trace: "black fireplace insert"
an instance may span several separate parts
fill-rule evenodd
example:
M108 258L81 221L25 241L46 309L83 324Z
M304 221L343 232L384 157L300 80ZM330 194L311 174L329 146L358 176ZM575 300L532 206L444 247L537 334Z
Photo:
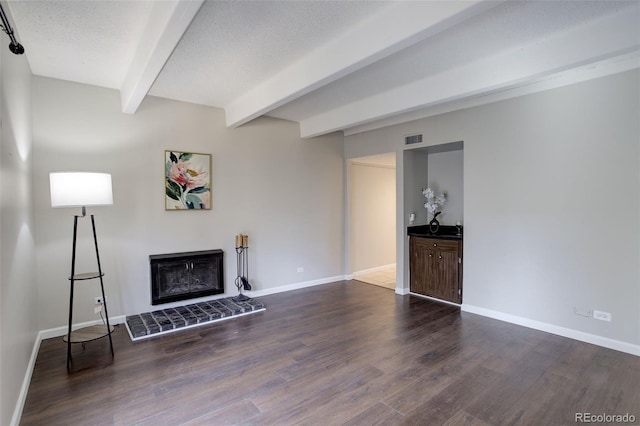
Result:
M166 303L224 293L223 256L223 250L213 250L154 255L149 256L150 261L152 305L156 305Z

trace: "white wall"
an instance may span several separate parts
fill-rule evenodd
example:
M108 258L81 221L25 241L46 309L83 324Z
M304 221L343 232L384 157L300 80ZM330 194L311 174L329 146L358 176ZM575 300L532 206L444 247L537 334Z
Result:
M41 329L63 326L66 321L71 244L72 216L77 211L50 208L48 173L57 170L87 170L113 173L114 206L90 209L95 213L107 294L111 316L143 312L151 309L148 255L155 254L221 248L225 254L225 284L228 296L238 294L233 283L236 271L234 235L241 232L249 235L249 275L255 290L262 290L344 275L343 137L337 134L309 140L301 140L297 123L266 118L256 120L238 129L226 129L223 110L151 97L147 97L135 115L121 114L118 91L34 77L34 157L40 323ZM209 211L164 211L164 152L165 148L212 154L213 209ZM94 320L92 303L96 290L89 286L77 295L76 322ZM91 257L85 253L78 269L91 268ZM89 227L79 231L89 237ZM78 244L91 247L86 239ZM305 272L296 272L301 265Z
M38 310L36 290L32 174L31 70L25 56L14 55L6 48L7 38L3 36L0 52L1 131L0 150L0 342L0 425L10 425L16 408L21 409L24 395L23 382L37 334L37 318Z
M421 150L404 150L404 175L403 177L404 187L405 225L424 225L431 219L431 215L427 211L424 205L426 199L422 194L422 189L426 188L429 182L428 167L428 152L425 149ZM415 214L415 220L413 224L409 224L409 217L411 213ZM405 234L404 229L401 233Z
M464 308L490 315L524 319L523 323L548 325L559 332L572 331L588 340L595 336L605 343L610 339L624 349L640 353L640 140L640 71L635 70L561 88L346 137L345 152L347 158L394 150L403 158L402 136L407 134L424 133L426 146L464 140ZM609 323L574 315L574 307L612 312L613 321ZM399 240L398 263L406 260L406 236ZM399 160L398 167L403 174L404 164ZM409 283L406 268L403 283ZM399 207L404 209L404 201L400 198Z
M457 221L463 221L463 197L464 193L463 182L463 174L464 152L462 148L462 142L451 144L447 144L453 149L430 151L429 148L408 149L404 150L405 170L405 208L408 214L415 213L416 217L414 225L423 225L428 223L433 217L424 206L426 200L421 190L430 186L436 194L446 193L446 203L440 208L441 214L437 217L441 225L455 225Z
M465 236L465 303L488 309L587 332L630 343L640 344L639 304L640 300L639 243L640 211L639 207L640 79L638 70L611 77L493 105L479 111L469 132L476 136L470 141L465 140ZM613 314L613 323L606 323L574 315L574 307L603 310Z
M395 168L387 166L354 162L350 166L349 211L349 231L350 273L357 272L395 263L396 185Z
M442 213L438 217L439 222L443 225L455 225L457 221L462 221L464 209L463 197L464 193L463 182L464 171L463 173L464 153L464 150L448 151L428 154L428 186L429 184L437 195L445 191L447 195L445 204L441 208ZM424 203L425 198L421 197Z

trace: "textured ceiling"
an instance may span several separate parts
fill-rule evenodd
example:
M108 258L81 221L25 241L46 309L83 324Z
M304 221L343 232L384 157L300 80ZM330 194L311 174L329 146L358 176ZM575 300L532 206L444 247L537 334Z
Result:
M375 65L358 71L325 87L317 93L303 97L273 111L269 115L294 121L299 121L313 116L323 111L335 108L373 94L371 88L386 89L403 86L412 82L445 72L475 61L510 50L516 50L525 44L535 43L544 38L595 18L625 10L630 5L622 2L611 2L575 1L571 2L549 1L524 2L518 0L490 10L468 20L462 25L451 28L379 61Z
M118 1L17 1L8 3L15 20L14 30L18 32L20 42L27 48L26 52L33 74L105 87L119 89L129 64L134 56L136 45L132 40L138 40L144 27L139 23L148 15L151 8L151 2L138 1L134 2Z
M19 42L23 43L33 74L121 90L124 111L133 114L146 94L224 108L229 126L239 126L263 114L299 122L303 138L339 130L349 134L458 108L558 86L640 67L640 1L293 1L281 0L244 1L200 0L164 1L51 0L43 1L7 1Z
M239 1L212 1L204 4L151 89L150 94L158 96L221 107L225 106L247 90L266 79L337 34L343 32L356 22L384 6L384 2L371 2L351 1L347 2Z

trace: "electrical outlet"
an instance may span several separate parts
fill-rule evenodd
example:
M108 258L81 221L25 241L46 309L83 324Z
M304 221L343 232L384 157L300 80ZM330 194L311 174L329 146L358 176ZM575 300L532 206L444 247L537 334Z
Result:
M301 266L297 268L297 272L300 273L304 272L304 267Z
M593 318L599 320L604 321L611 322L612 318L612 314L607 312L595 310L593 312Z
M588 318L592 317L592 311L587 308L575 307L574 308L574 314Z
M103 302L102 296L96 296L95 299L95 304L102 304Z

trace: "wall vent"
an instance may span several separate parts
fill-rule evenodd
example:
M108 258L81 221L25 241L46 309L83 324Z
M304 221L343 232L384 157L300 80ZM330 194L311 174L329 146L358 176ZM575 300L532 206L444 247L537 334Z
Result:
M417 135L413 135L407 136L405 138L405 145L415 144L418 143L422 143L423 139L423 135L421 134L415 134Z

